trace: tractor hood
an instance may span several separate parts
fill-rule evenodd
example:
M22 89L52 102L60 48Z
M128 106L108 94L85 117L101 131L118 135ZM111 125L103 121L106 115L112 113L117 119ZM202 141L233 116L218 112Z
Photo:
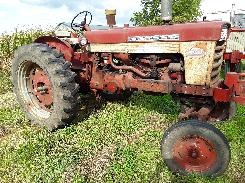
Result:
M184 42L191 41L216 41L227 38L228 31L230 24L226 22L200 22L180 24L169 25L157 26L139 27L125 28L116 28L105 30L98 30L88 31L84 33L84 35L90 43L103 43L114 44L118 43L141 42L166 41Z

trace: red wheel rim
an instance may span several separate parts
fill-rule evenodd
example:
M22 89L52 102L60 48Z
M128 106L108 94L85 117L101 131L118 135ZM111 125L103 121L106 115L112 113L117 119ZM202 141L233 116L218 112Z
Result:
M217 159L217 153L214 147L214 145L207 140L202 137L194 135L192 136L188 136L176 141L175 145L174 143L172 154L175 161L179 166L189 172L203 172L208 170L213 166Z
M33 65L31 69L30 68L29 83L29 89L30 93L34 96L34 99L42 109L43 109L50 112L53 102L53 95L52 86L48 76L47 75L38 65Z

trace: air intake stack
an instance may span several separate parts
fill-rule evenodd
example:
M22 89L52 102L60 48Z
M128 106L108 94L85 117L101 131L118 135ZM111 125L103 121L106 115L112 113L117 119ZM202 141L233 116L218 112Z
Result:
M113 10L106 9L105 11L107 22L107 26L108 24L110 28L113 28L114 25L116 25L116 18L115 20L116 13L116 9L111 9Z
M172 19L172 0L161 0L161 19L162 19L164 23L169 23Z

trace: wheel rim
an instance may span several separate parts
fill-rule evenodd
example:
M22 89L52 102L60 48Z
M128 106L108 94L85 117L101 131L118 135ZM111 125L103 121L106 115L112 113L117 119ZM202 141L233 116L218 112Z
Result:
M187 136L187 137L177 140L173 147L173 151L172 152L173 158L178 165L182 168L189 172L203 172L209 170L214 164L217 159L217 153L214 148L214 145L207 140L201 137L197 136Z
M52 85L50 81L48 76L42 68L36 64L30 61L24 61L20 66L18 72L18 83L20 92L23 99L24 99L27 106L27 110L33 115L37 116L41 118L48 118L50 115L52 111L53 103L53 96Z

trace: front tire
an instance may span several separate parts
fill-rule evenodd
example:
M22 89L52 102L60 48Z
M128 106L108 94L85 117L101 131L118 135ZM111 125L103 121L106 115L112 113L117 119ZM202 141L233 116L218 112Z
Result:
M13 89L19 103L32 123L47 127L51 131L63 126L72 120L76 115L79 104L79 98L78 94L79 86L75 82L75 73L70 70L70 63L64 60L63 55L59 53L45 44L34 43L20 47L15 53L12 63L12 80L14 87Z
M161 150L163 158L165 162L171 171L180 173L180 174L184 175L192 173L195 173L207 176L211 176L215 177L221 175L226 169L229 163L230 159L230 148L227 140L223 134L216 128L213 125L195 120L186 121L180 122L169 128L166 132L161 143Z

